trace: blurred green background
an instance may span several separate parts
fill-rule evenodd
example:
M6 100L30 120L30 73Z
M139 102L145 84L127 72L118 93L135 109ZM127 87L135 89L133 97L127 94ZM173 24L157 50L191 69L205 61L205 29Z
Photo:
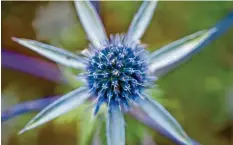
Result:
M158 81L160 91L153 91L152 95L162 103L175 117L179 121L190 136L204 145L233 145L233 55L233 28L221 37L209 45L202 51L187 62L165 76ZM2 48L49 61L41 56L15 43L11 39L12 36L34 39L67 49L74 52L79 51L87 47L88 42L86 36L78 19L72 2L5 2L2 2ZM104 115L100 115L97 121L90 121L90 113L85 111L87 103L80 108L70 112L38 128L19 136L17 133L36 113L29 113L15 118L6 122L2 123L2 145L79 145L90 144L96 130L99 130L102 142L106 144L104 119ZM233 2L163 2L159 2L151 23L141 41L147 44L150 51L154 51L162 46L191 33L211 27L233 10ZM24 73L15 70L7 69L2 66L2 110L15 104L47 96L60 95L65 93L75 87L75 82L71 82L70 85L59 84ZM125 1L113 2L102 1L100 4L100 14L108 34L115 33L122 33L126 32L129 25L141 2L123 2ZM127 145L141 145L145 135L149 134L158 145L174 145L171 141L126 115Z

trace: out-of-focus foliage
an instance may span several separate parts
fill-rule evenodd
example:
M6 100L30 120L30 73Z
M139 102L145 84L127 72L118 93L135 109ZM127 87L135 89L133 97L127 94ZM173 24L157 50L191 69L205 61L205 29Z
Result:
M173 114L182 125L190 136L204 145L231 145L233 142L232 132L228 130L233 128L232 107L232 94L233 76L233 28L219 39L209 45L197 55L177 69L158 81L158 88L162 90L161 92L152 91L152 96L157 99ZM72 2L2 2L2 48L22 53L31 56L42 58L42 57L33 52L14 43L10 38L14 36L46 41L48 43L65 48L73 52L80 51L87 46L87 42L85 34L76 15ZM211 27L219 20L233 10L233 2L159 2L154 17L143 38L143 42L149 44L149 50L151 51L182 37L197 31ZM91 121L87 116L90 111L84 111L86 107L82 107L67 114L43 126L19 136L16 134L35 113L26 114L9 121L2 124L2 145L78 145L90 144L96 128L96 126L100 126L100 136L103 143L106 144L105 131L105 126L103 121L96 125L96 122ZM8 107L17 103L35 99L44 96L48 96L64 94L73 88L79 86L69 74L70 70L63 70L65 76L69 76L68 80L72 82L71 85L66 85L56 84L52 82L13 70L6 69L2 66L2 109ZM126 31L135 13L140 5L140 2L100 2L100 14L108 33L121 33ZM141 144L144 137L144 132L149 133L156 142L157 145L170 145L174 144L162 136L128 116L126 117L127 139L127 144L132 145Z

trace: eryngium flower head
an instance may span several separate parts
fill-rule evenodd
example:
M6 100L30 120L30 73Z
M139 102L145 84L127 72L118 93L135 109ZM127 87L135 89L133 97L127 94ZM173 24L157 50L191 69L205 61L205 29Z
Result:
M76 89L58 99L46 107L27 124L20 132L21 133L36 127L49 121L77 107L89 98L94 98L95 107L94 114L98 112L99 108L105 103L108 108L107 122L106 124L108 145L125 145L125 126L123 112L129 110L131 105L135 105L140 108L152 119L163 134L169 134L170 138L177 141L180 144L194 144L179 124L164 107L154 100L150 99L144 91L153 85L152 81L154 81L159 77L173 68L197 52L202 47L211 36L217 36L220 32L226 30L218 30L221 24L207 30L200 31L176 41L150 54L146 51L145 46L140 43L140 40L152 18L157 2L155 1L147 1L143 2L132 22L126 35L111 35L109 40L106 34L102 23L98 15L89 1L75 1L75 6L80 20L87 35L90 42L89 48L84 50L81 54L74 54L59 48L32 40L19 38L13 38L13 40L24 46L29 48L60 64L77 69L81 69L85 72L78 76L84 78L84 86ZM224 23L229 22L229 27L233 16L232 13Z
M135 98L140 97L140 95L148 84L152 81L147 73L148 68L148 53L145 49L143 45L135 43L128 44L124 43L124 35L117 35L115 36L111 35L110 42L106 44L102 50L98 51L94 48L90 49L93 50L92 55L88 61L87 69L86 67L87 73L83 75L86 77L88 83L89 89L94 95L98 101L94 112L97 113L100 106L102 104L105 102L108 106L112 104L116 104L120 107L122 106L125 110L129 110L129 103L135 101ZM94 47L93 45L89 47Z

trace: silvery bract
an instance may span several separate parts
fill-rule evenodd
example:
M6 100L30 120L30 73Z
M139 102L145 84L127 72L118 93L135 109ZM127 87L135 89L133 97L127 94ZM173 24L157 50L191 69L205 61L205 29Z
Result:
M87 35L90 42L88 49L85 49L82 54L74 54L59 48L38 42L33 40L18 38L13 38L14 41L56 62L65 66L83 70L85 72L78 75L86 80L85 86L78 88L63 96L46 107L27 124L19 133L22 133L45 123L77 107L89 98L93 98L95 101L94 115L98 113L99 108L104 104L108 107L108 112L106 124L107 131L106 132L108 145L125 145L125 124L123 112L129 110L132 104L136 105L146 113L162 128L171 134L177 140L183 144L192 144L191 140L179 124L165 108L157 102L148 97L144 90L152 87L154 82L161 74L165 69L178 63L179 61L195 52L201 42L205 41L210 35L216 31L215 29L200 31L180 39L150 54L145 48L145 45L141 44L140 40L151 20L158 1L144 1L133 19L128 31L125 35L121 34L112 35L108 38L102 23L96 11L89 1L76 1L75 6L80 20Z

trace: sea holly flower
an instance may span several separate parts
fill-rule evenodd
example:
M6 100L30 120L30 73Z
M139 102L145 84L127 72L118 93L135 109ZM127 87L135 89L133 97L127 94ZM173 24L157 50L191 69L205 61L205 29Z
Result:
M108 145L125 145L125 124L123 112L130 110L132 106L136 106L146 113L150 118L156 122L158 126L167 132L181 144L185 144L189 145L193 143L179 124L165 108L156 101L151 99L144 90L151 88L153 83L161 76L161 72L169 70L177 64L181 62L180 60L187 58L196 52L211 35L217 32L218 26L208 30L203 30L187 36L164 47L157 51L150 53L146 50L146 46L140 42L141 38L150 22L156 7L158 1L147 1L143 2L132 22L127 33L123 34L110 35L110 40L107 36L102 23L98 15L92 5L87 1L75 1L75 6L80 20L87 35L90 42L90 46L80 54L74 54L59 48L32 40L14 37L13 40L24 46L29 48L50 59L60 64L84 71L77 76L85 80L84 86L76 89L63 96L47 106L26 125L20 132L21 133L39 126L77 107L85 101L90 99L94 100L95 107L93 110L95 116L102 105L106 105L108 109L106 128L106 132Z

